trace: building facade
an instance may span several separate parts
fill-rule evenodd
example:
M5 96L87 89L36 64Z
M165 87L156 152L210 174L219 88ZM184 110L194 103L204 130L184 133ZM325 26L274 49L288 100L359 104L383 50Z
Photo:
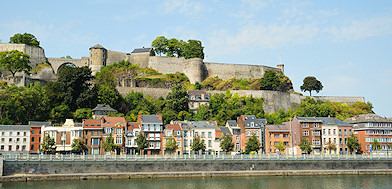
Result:
M0 143L0 153L3 154L28 154L30 150L30 126L28 125L0 125L0 132L1 136Z
M183 145L183 136L182 132L183 132L179 124L166 124L165 127L163 134L163 139L162 146L163 154L169 154L171 153L166 150L166 145L169 138L173 138L178 147L174 152L174 154L180 155L183 154L183 149L182 151Z
M102 146L103 144L102 138L103 134L103 130L102 123L100 119L85 119L82 121L83 127L83 133L84 131L83 137L83 141L87 148L87 152L85 152L85 154L94 155L100 155L104 154L104 150Z
M290 128L286 125L266 125L265 129L266 147L266 153L268 153L285 154L287 149L291 147L290 137ZM282 142L285 148L285 150L284 151L280 151L274 146L280 144L278 143Z
M140 131L146 138L148 143L148 147L147 148L143 150L143 154L152 155L160 155L162 154L161 147L162 139L163 127L162 116L157 114L158 115L139 115L138 118L138 122L140 123L141 127L141 131Z
M196 112L199 107L199 106L204 105L208 105L209 103L210 98L209 94L205 91L201 90L188 90L189 105L189 109L193 111L194 112Z
M267 120L265 119L260 119L253 115L243 115L237 118L237 124L238 126L241 130L241 151L245 151L246 141L251 137L254 135L257 137L260 142L260 146L261 152L265 152L265 125L267 124Z

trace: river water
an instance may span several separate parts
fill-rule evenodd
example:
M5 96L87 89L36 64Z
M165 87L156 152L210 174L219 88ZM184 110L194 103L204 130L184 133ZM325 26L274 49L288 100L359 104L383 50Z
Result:
M233 189L262 188L277 189L292 188L296 189L313 188L319 189L324 188L340 189L353 188L392 188L392 176L386 175L374 175L356 176L348 175L346 176L285 176L263 177L231 177L209 178L165 178L143 179L129 179L101 180L55 181L24 182L6 183L0 183L0 188L13 188L44 189L114 189L128 188L153 189L197 189L201 188L206 189L224 189L222 188Z

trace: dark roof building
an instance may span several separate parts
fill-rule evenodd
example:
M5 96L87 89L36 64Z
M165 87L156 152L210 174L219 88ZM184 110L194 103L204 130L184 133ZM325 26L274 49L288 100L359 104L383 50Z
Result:
M112 112L116 112L118 111L110 107L110 105L98 104L93 110L92 108L93 119L99 119L107 115L108 113Z

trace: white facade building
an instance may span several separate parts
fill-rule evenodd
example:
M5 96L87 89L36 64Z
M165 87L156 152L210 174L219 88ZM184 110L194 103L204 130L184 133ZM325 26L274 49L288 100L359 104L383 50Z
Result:
M0 125L0 153L3 154L28 154L30 149L30 129L29 125Z

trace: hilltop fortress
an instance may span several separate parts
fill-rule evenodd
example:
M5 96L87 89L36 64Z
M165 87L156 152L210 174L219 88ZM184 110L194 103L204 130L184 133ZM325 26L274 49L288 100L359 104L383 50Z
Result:
M280 64L275 67L256 65L230 64L205 62L199 58L188 59L162 56L156 56L152 48L143 48L135 49L130 53L126 53L108 50L102 46L98 44L89 48L90 52L89 56L78 59L54 58L46 58L44 49L23 44L6 44L0 43L0 51L18 50L30 55L30 60L33 67L39 64L50 63L51 68L46 68L35 74L28 76L21 74L15 80L19 86L26 86L30 83L36 81L45 82L55 80L57 75L62 68L67 65L71 65L79 67L88 66L94 74L99 71L102 67L113 64L122 60L126 60L133 64L154 69L163 74L167 74L179 72L185 74L189 79L191 83L201 82L208 77L218 77L224 80L232 78L239 78L250 79L263 77L265 71L272 70L284 72L284 65ZM296 109L305 96L293 93L261 90L239 90L231 92L243 95L257 97L263 97L265 102L263 108L267 113L276 112L280 109ZM133 85L127 85L119 81L118 89L120 93L126 94L132 91L139 91L154 98L165 97L170 91L169 89L159 88L140 88ZM358 101L365 102L364 97L329 97L324 96L320 97L312 97L321 100L328 100L332 102L337 102L346 103L350 105ZM225 92L223 91L207 91L212 94ZM3 76L2 81L7 79Z

